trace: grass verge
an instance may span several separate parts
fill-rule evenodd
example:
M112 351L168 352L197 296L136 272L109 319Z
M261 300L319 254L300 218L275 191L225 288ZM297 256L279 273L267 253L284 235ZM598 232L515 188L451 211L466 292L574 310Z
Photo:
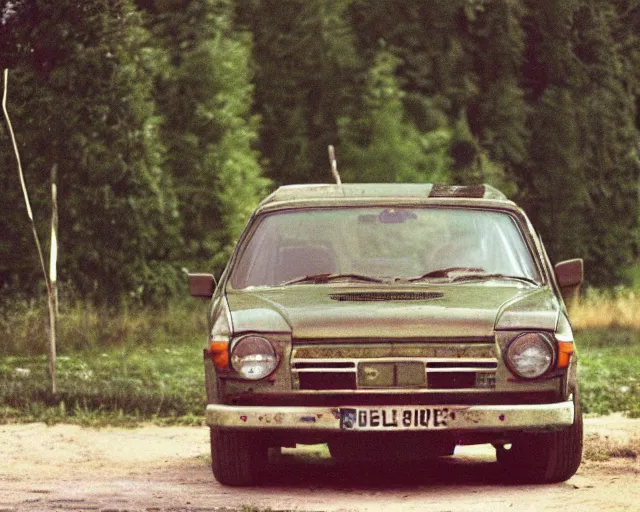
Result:
M57 347L60 354L81 351L101 350L105 348L150 346L183 344L190 341L202 340L206 329L206 303L188 297L182 300L175 300L163 308L143 307L124 307L117 310L106 307L98 307L80 302L64 305L59 312L57 335ZM0 356L33 355L45 354L48 350L48 311L46 301L4 300L0 297Z
M114 348L106 351L88 350L58 357L57 372L58 393L53 395L50 390L47 359L43 357L0 357L0 423L19 421L43 421L49 423L64 421L94 426L113 425L133 425L143 420L166 424L202 424L205 403L201 344L184 344L178 345L167 345Z
M613 412L623 412L630 417L640 418L640 331L624 329L596 329L577 332L575 336L578 349L579 363L579 379L583 411L587 413L606 414Z
M574 329L583 330L623 329L640 331L640 294L633 289L622 289L607 290L588 289L583 297L571 304L570 317Z
M634 437L628 440L623 441L601 436L598 434L593 434L586 437L584 444L584 451L583 456L585 460L597 462L601 462L617 458L620 459L627 459L636 460L640 455L640 437Z
M115 314L94 309L73 308L62 316L57 373L58 394L51 395L46 356L38 355L46 352L46 336L36 317L44 317L24 306L22 318L15 309L7 318L13 323L0 325L0 423L19 421L72 422L91 426L114 425L134 425L144 420L165 424L202 424L205 403L202 357L206 305L197 301L177 303L163 310L138 310ZM620 411L631 417L640 417L640 329L606 327L576 330L579 359L579 374L583 409L586 413L605 414Z

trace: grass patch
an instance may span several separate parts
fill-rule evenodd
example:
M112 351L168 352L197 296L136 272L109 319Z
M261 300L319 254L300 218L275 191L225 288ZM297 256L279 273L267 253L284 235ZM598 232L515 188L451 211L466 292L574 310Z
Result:
M206 328L206 303L191 300L176 302L163 309L142 308L115 312L90 306L76 305L61 312L57 369L58 393L54 396L50 391L47 359L46 310L29 303L14 303L0 308L0 423L18 421L73 422L88 426L117 425L134 425L142 421L151 421L162 424L202 424L205 404L202 350ZM605 414L620 411L631 417L640 417L640 329L606 327L575 330L579 359L579 375L583 408L586 413Z
M179 345L129 346L102 351L92 350L72 353L58 357L57 372L58 394L51 394L46 356L0 358L0 422L21 421L43 421L49 423L68 421L90 426L135 424L143 420L174 424L202 424L205 404L201 344L183 343Z
M117 310L78 302L61 306L58 322L57 347L60 353L77 351L98 350L107 347L131 347L179 344L202 339L206 329L206 303L188 297L182 300L176 300L163 308L141 307L124 308ZM48 353L48 311L46 301L0 300L0 356L39 355Z
M21 421L43 421L49 423L67 421L89 426L136 424L142 422L201 424L205 401L202 353L206 330L206 303L188 298L176 301L163 308L135 308L118 310L77 303L61 309L58 326L56 378L58 391L54 396L50 390L47 355L48 349L47 324L48 312L45 304L16 300L0 302L0 422Z
M640 454L640 437L635 437L626 441L615 440L608 437L603 437L598 434L593 434L585 437L583 456L585 460L600 462L609 460L613 458L631 459L636 460Z
M606 414L613 412L624 412L631 417L640 417L640 331L614 329L578 331L575 336L578 349L579 363L578 369L582 404L585 413Z
M575 301L571 306L570 316L572 324L576 330L603 329L624 329L640 331L640 293L631 289L623 289L603 290L589 289L584 296Z
M58 392L55 396L50 393L47 361L45 356L7 356L0 359L0 422L19 421L44 421L48 423L67 421L89 426L114 425L132 425L144 420L164 424L202 424L205 404L201 340L173 344L139 345L128 344L103 350L92 349L68 353L59 357L57 366ZM577 331L576 338L580 362L579 373L583 410L587 413L603 414L623 412L632 417L640 417L640 332L623 330Z

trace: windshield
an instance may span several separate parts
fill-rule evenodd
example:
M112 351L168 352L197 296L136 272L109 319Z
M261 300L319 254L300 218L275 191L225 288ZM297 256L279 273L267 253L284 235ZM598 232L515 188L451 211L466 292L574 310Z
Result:
M231 272L231 284L235 290L251 286L273 286L291 282L305 282L304 277L344 274L395 280L420 280L441 279L455 273L490 274L494 279L498 276L520 277L530 281L540 281L533 259L515 219L506 212L452 208L390 208L382 207L348 208L342 207L289 210L268 214L258 220L250 235L239 249L239 257Z

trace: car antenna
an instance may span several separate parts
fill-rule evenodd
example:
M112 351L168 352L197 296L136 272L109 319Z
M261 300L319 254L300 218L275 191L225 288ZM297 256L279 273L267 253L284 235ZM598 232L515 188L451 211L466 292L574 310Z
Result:
M329 158L331 167L331 171L337 185L342 185L341 179L337 169L337 162L335 153L335 149L333 145L329 145L328 148Z

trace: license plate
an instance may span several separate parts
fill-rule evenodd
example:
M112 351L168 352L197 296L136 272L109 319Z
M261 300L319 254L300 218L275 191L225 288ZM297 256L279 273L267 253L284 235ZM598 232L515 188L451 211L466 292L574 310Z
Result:
M455 412L448 408L415 406L411 407L345 408L341 409L341 429L346 430L414 430L443 429L448 428L455 419Z

